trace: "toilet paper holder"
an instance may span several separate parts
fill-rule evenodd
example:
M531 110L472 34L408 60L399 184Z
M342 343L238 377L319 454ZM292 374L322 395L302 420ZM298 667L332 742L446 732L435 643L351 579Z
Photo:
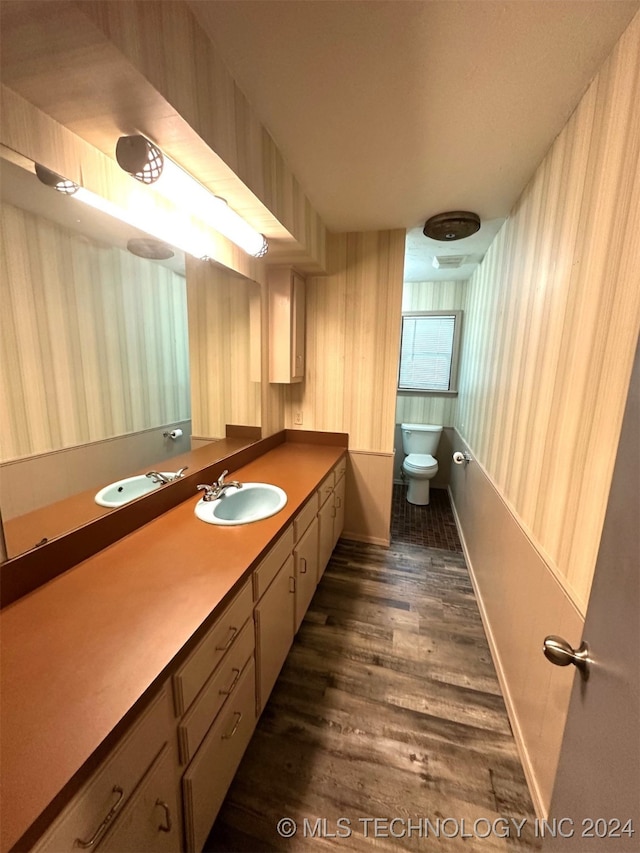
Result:
M455 464L464 464L465 466L473 460L471 454L466 451L462 452L458 451L453 454L453 460Z
M163 437L168 438L175 440L178 438L182 437L183 433L182 429L178 428L177 429L164 431L163 433Z

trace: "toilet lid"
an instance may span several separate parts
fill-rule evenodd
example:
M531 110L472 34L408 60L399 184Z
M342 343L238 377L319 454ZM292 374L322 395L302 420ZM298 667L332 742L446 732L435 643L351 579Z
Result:
M418 469L427 469L437 467L437 461L431 454L409 454L405 460L405 465Z

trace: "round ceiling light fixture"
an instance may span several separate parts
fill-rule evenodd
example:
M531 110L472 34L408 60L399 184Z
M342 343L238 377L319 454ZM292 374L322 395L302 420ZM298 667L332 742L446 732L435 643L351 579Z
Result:
M423 231L424 235L438 241L454 241L468 237L474 234L480 229L481 221L479 216L473 212L463 211L453 211L435 215L426 221Z
M127 248L130 253L142 258L154 260L167 260L174 257L175 254L172 248L164 242L153 238L141 237L143 238L132 238L128 240Z

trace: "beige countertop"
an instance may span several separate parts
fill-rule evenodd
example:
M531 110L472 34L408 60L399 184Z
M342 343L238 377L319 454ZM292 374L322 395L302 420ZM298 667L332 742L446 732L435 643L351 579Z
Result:
M9 850L63 789L83 780L90 757L154 683L162 679L175 657L237 587L345 451L343 446L294 443L285 443L232 473L234 480L271 482L287 491L288 503L278 515L248 525L223 527L203 523L194 516L195 496L6 608L0 615L0 635L2 643L0 756L2 766L1 851Z

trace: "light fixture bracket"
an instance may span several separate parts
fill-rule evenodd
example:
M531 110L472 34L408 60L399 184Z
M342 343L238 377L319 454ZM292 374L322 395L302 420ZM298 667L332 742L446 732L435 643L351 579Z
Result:
M121 168L143 183L151 185L161 177L164 165L164 156L161 150L142 135L132 135L119 138L116 145L116 159Z
M54 172L38 163L35 163L35 173L38 179L45 185L52 188L65 195L73 195L80 188L78 184Z

